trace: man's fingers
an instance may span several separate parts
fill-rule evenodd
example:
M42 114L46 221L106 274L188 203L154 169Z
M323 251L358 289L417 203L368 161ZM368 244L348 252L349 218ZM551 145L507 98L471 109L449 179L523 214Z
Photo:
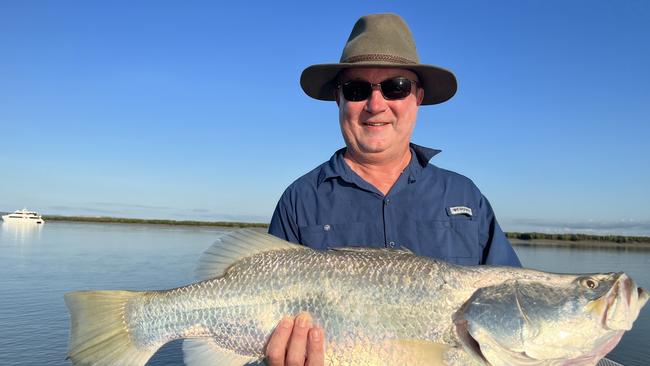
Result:
M305 364L307 347L307 337L312 324L311 316L307 313L300 313L295 320L293 328L287 349L285 361L286 361L286 366L302 366Z
M285 366L285 359L288 343L291 336L294 325L294 319L291 317L286 317L281 320L268 341L266 348L266 358L268 366Z
M324 366L324 332L322 328L316 326L311 328L308 334L307 354L307 358L305 366Z
M319 327L312 327L312 317L307 313L301 313L294 319L290 317L286 317L282 319L272 334L266 347L266 361L269 366L324 366L324 331Z

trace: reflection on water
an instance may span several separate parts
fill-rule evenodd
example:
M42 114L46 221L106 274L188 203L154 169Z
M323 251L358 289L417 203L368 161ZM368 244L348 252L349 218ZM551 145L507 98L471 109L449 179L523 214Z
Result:
M102 224L62 222L49 222L44 225L27 226L2 223L0 234L0 365L34 365L67 366L71 363L66 360L69 332L69 319L63 296L66 292L91 289L157 290L183 286L195 281L194 270L201 254L223 231L218 228L167 226L163 225ZM625 271L641 286L650 288L650 252L605 251L592 249L579 251L571 248L520 247L515 248L525 266L557 272L592 272ZM617 348L610 355L612 359L628 366L646 366L650 357L650 304L643 309L632 330L626 333ZM173 342L160 349L149 362L149 366L169 366L182 364L181 342Z
M43 224L37 224L33 222L12 222L2 221L1 228L2 226L2 235L13 240L14 242L23 244L24 243L28 243L34 240L39 240L42 230Z
M28 227L1 224L0 235L0 365L33 365L66 366L71 364L66 360L69 326L69 319L63 296L66 292L90 289L160 289L178 287L194 281L194 269L201 253L212 244L221 231L217 228L161 226L155 225L99 224L56 222L49 222L44 225ZM149 365L166 366L182 364L182 351L178 342L158 352L157 360Z

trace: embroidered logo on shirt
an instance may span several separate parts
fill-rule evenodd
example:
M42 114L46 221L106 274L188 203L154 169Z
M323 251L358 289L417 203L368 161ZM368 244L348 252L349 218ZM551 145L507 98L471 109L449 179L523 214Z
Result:
M449 207L447 212L451 215L462 215L473 216L471 208L464 206L456 206L452 207Z

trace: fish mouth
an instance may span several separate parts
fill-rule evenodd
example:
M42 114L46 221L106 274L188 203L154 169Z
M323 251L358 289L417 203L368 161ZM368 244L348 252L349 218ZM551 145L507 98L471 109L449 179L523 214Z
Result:
M650 298L650 294L646 289L642 288L637 289L639 305L638 306L639 310L647 303Z
M588 308L599 316L602 327L609 330L630 330L641 309L646 303L650 296L647 290L643 288L637 287L635 282L628 276L624 273L619 273L615 282L606 294L588 304Z

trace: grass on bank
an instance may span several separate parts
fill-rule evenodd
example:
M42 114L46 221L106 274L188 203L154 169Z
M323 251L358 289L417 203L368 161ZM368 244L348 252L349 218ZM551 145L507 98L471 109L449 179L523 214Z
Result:
M144 224L173 225L196 226L207 226L233 228L268 228L268 223L233 222L227 221L207 221L185 220L145 219L108 217L74 216L68 216L50 215L48 216L43 216L44 220L61 221L93 222L104 223L121 223ZM528 241L533 240L567 241L570 242L603 242L624 244L625 243L637 243L650 244L650 237L638 236L602 235L574 234L556 234L538 233L534 232L530 233L509 232L505 235L510 239L516 239Z

